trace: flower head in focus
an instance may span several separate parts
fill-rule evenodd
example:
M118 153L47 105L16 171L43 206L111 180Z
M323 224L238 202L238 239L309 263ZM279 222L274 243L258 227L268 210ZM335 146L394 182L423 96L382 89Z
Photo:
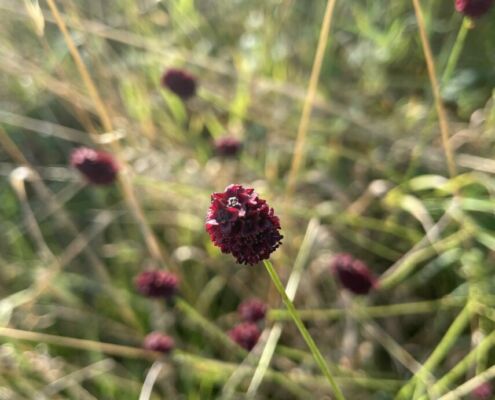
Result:
M282 236L279 232L281 228L279 220L265 200L259 198L254 189L232 184L227 187L224 192L212 193L211 202L206 219L206 229L213 243L220 248L222 252L232 254L240 264L255 264L262 260L268 259L271 253L275 251L281 244Z

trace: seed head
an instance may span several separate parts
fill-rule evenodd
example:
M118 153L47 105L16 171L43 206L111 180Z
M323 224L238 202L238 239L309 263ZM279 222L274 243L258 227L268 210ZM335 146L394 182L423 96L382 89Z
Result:
M349 254L343 253L339 253L333 259L331 265L331 270L344 288L355 294L362 295L367 294L370 290L376 286L376 281L366 264L360 260L356 259Z
M241 303L238 308L238 312L242 320L246 322L251 322L255 323L256 322L264 319L266 314L267 308L266 304L262 301L258 299L251 299Z
M116 179L119 168L115 160L111 154L85 147L75 148L71 154L70 161L71 165L79 170L90 183L97 185L107 185L113 183Z
M492 386L490 382L485 382L472 391L473 398L477 400L488 400L493 399L493 390Z
M138 291L143 295L148 297L169 299L177 292L179 281L178 277L173 273L162 270L151 270L149 271L145 271L139 274L135 279L135 285Z
M469 17L474 18L478 18L482 16L487 13L494 4L494 0L456 0L455 5L457 11Z
M211 194L211 202L206 219L206 229L213 243L225 253L231 253L240 264L255 264L262 260L267 259L281 244L283 236L278 232L281 229L279 219L274 213L273 209L269 207L265 200L259 198L253 188L245 188L240 185L233 184L227 187L224 192Z
M193 75L184 70L172 68L168 70L162 75L161 82L162 86L167 88L178 96L185 100L190 98L194 96L196 92L196 88L197 84L196 79Z
M239 345L245 349L249 351L255 346L261 334L259 329L256 324L249 322L245 322L240 324L239 324L229 331L229 335L232 340Z
M159 352L167 354L173 349L175 344L173 338L167 335L163 334L159 332L152 332L145 337L143 344L143 346L145 349Z
M215 141L215 151L218 156L223 157L234 157L238 155L242 148L242 142L238 139L232 136L225 136L220 138Z

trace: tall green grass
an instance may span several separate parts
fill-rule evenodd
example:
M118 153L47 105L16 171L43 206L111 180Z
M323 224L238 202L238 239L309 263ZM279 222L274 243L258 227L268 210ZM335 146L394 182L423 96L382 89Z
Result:
M140 397L182 399L253 398L259 399L326 398L332 391L262 267L240 267L211 244L203 226L210 193L236 181L256 188L281 217L285 243L271 258L304 324L332 377L347 399L420 399L467 396L471 387L493 376L495 285L493 267L495 249L494 76L495 32L493 13L473 23L463 20L449 0L388 2L383 0L336 1L327 35L323 18L330 2L282 0L75 1L20 2L0 0L0 222L0 397L12 399L136 399ZM70 150L82 144L111 150L125 166L118 185L104 189L87 186L68 165ZM378 289L365 298L355 298L342 291L327 269L332 255L343 250L363 259L380 279ZM271 305L262 340L250 355L231 341L226 333L236 322L236 307L242 300L256 295ZM132 285L135 274L150 266L170 269L181 275L181 293L174 306L165 306L139 296ZM160 73L169 67L185 67L199 78L199 96L186 103L159 87ZM160 329L175 337L177 349L168 359L140 349L145 334ZM244 140L243 152L237 160L224 160L214 156L213 141L228 131ZM418 5L425 22L418 30Z

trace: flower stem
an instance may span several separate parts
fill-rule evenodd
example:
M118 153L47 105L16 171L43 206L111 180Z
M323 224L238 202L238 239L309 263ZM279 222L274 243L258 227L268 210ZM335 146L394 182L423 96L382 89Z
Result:
M449 127L446 112L443 104L440 87L437 77L436 69L431 47L429 42L424 19L420 3L420 0L412 0L414 8L424 54L426 62L432 90L439 121L440 130L442 142L447 162L448 169L450 177L455 177L457 174L454 152L449 141Z
M457 35L456 40L450 54L447 64L443 73L441 82L445 84L450 80L453 73L457 65L459 58L464 47L465 40L467 36L469 29L471 23L468 18L464 18L461 26Z
M336 383L325 360L307 329L303 323L294 305L287 295L278 275L273 266L269 260L263 260L265 267L275 287L279 293L293 320L310 350L315 361L328 381L332 389L337 400L345 400L345 397Z

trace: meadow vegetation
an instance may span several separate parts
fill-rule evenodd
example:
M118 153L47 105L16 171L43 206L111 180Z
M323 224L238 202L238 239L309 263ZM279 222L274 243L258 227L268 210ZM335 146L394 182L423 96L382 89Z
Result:
M495 160L495 8L479 18L467 18L455 9L454 0L311 0L0 0L0 399L190 399L397 399L493 399L489 383L495 376ZM273 208L282 228L282 244L278 249L276 235L268 264L241 265L214 245L204 227L212 193L223 192L230 183L252 188ZM82 146L109 153L118 165L118 179L109 185L92 184L79 173L71 153ZM163 74L172 69L186 72L197 84L194 95L173 93ZM274 283L276 271L311 338L302 336ZM341 277L336 260L365 272L364 283ZM150 277L135 278L150 270L168 271L159 288L150 288ZM239 304L254 298L261 300L248 308ZM169 339L148 334L162 331ZM318 349L306 347L310 338Z

